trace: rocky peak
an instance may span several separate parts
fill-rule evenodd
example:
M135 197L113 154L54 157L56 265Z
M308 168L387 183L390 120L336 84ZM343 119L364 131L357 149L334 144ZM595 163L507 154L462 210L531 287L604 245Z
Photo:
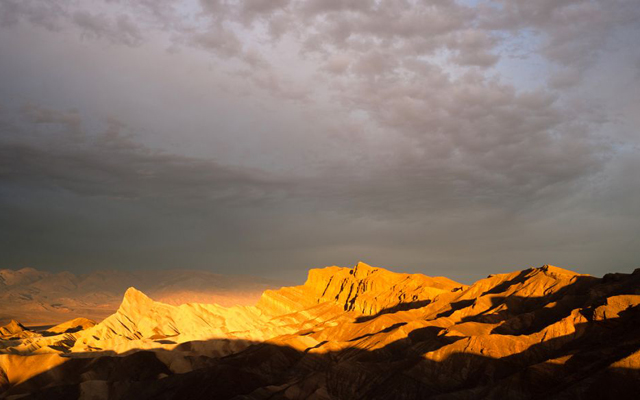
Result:
M376 272L380 270L371 266L363 262L359 261L353 269L351 273L353 274L354 278L359 279L363 279Z
M126 291L122 302L120 306L120 311L126 311L132 308L140 309L141 308L147 308L153 305L154 301L142 292L133 287L129 287Z
M397 273L381 268L375 268L360 261L355 267L349 268L333 266L320 269L311 269L304 285L292 288L284 288L277 291L266 291L258 305L263 310L268 309L278 313L294 312L306 305L324 303L335 303L345 311L353 311L365 315L371 315L386 309L397 306L401 303L426 304L438 295L465 286L445 278L434 278L419 274L409 274Z
M29 336L33 334L33 333L22 325L22 324L15 320L11 320L8 324L0 327L0 338L23 337Z
M548 265L548 264L536 269L544 273L551 275L558 275L573 276L582 275L575 272L565 269L551 265Z

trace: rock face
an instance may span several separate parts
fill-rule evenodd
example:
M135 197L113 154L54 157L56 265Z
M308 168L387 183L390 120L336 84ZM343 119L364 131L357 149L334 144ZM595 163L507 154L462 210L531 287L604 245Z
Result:
M308 278L304 285L290 288L283 288L277 291L269 290L264 293L257 306L261 309L273 313L283 313L299 311L315 304L326 302L335 303L345 311L354 311L363 315L372 315L401 304L426 304L435 298L438 294L449 292L456 288L461 289L465 286L443 277L432 278L421 274L403 274L395 273L379 268L375 268L361 262L352 269L336 267L329 267L322 269L314 269L309 272Z
M612 274L597 278L550 266L494 275L468 286L443 278L432 278L418 274L399 274L360 263L353 268L330 267L311 271L304 285L266 291L255 306L226 307L194 303L177 306L156 302L135 288L127 289L118 311L96 325L77 319L45 333L4 339L0 343L0 398L25 395L43 398L235 399L376 399L635 398L640 391L640 274ZM6 331L25 332L13 323Z

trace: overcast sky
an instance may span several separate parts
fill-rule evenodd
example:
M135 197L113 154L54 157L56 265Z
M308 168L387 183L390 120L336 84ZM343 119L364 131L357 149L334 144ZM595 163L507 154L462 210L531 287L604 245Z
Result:
M239 273L302 280L308 268L335 265L350 266L359 260L400 271L442 275L466 282L494 273L550 264L596 275L640 267L640 4L637 0L364 0L62 1L0 0L0 266L83 272L95 269L199 268L224 273Z

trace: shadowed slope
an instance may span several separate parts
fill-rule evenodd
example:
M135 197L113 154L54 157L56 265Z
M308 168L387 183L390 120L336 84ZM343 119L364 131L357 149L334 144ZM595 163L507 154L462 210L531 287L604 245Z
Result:
M5 395L32 394L30 398L65 399L94 395L117 399L349 399L472 399L539 398L632 399L640 388L640 350L639 311L635 309L611 321L616 327L599 324L580 328L584 333L578 338L571 338L570 345L558 346L547 352L548 359L538 361L540 349L534 347L516 354L516 359L495 357L469 352L451 352L440 360L425 357L424 348L444 349L452 343L436 334L394 342L375 350L356 348L324 353L296 350L290 347L271 343L256 343L225 357L206 357L179 347L173 350L140 351L120 357L103 355L98 358L72 358L12 387ZM190 365L187 371L176 370L177 359ZM207 346L219 346L215 339ZM556 339L564 343L567 338Z

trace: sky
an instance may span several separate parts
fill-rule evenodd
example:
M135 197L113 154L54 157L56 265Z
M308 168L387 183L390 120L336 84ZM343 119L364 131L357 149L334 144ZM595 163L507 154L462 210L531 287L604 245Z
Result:
M595 275L640 268L640 3L636 0L262 0L118 1L0 0L0 268L34 267L41 270L83 272L99 269L152 269L185 268L303 280L308 269L330 265L352 266L359 260L396 271L443 275L467 283L490 274L549 264Z

